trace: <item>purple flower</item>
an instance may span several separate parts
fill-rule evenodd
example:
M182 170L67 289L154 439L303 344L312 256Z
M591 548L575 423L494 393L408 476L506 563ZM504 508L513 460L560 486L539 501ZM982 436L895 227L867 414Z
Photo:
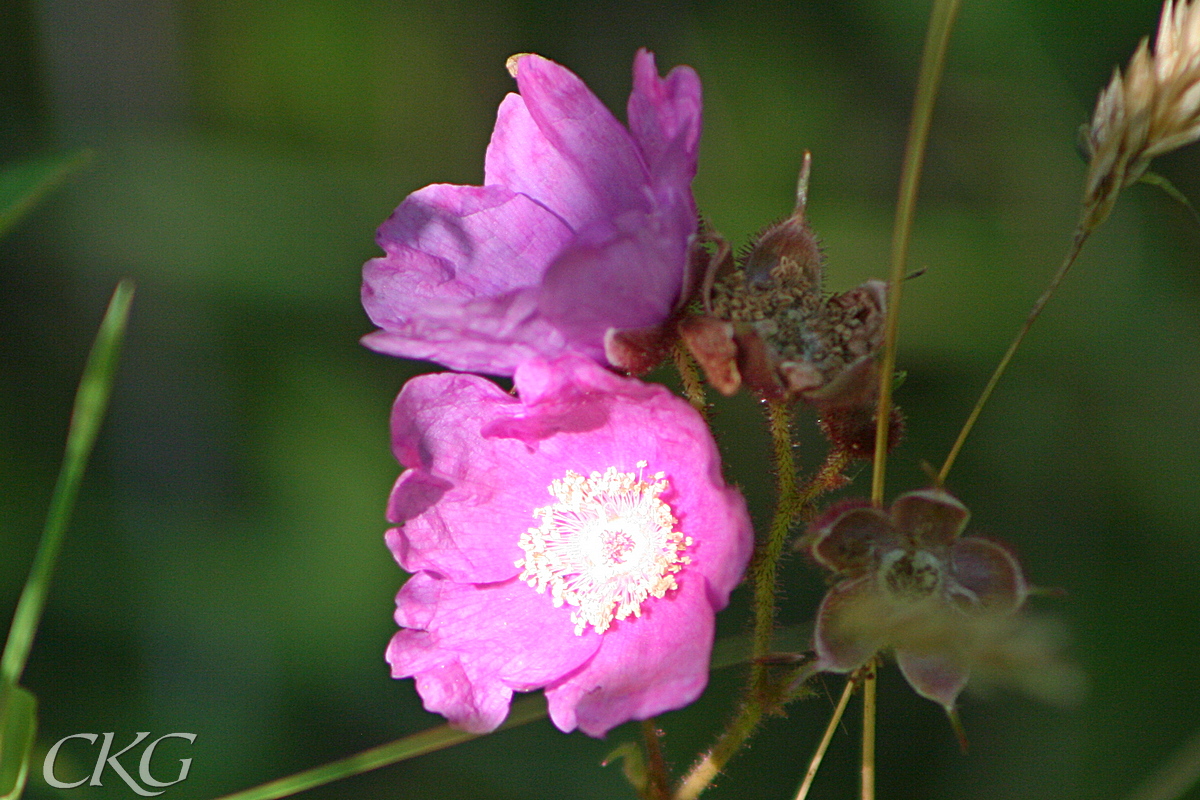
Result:
M919 694L952 709L975 664L989 666L998 657L1008 657L1020 631L1011 621L1029 592L1018 562L1005 548L977 537L961 537L970 513L956 498L937 488L900 494L887 512L860 500L836 505L810 526L812 556L839 577L821 602L814 637L819 669L842 673L856 670L882 649L891 647L906 679Z
M706 686L715 612L725 606L749 559L754 539L744 500L722 479L719 454L704 422L688 404L661 387L619 377L578 355L530 359L515 370L516 398L477 376L443 373L411 379L397 399L392 418L394 452L404 467L389 502L389 518L403 525L387 532L388 546L411 577L397 596L399 630L386 653L395 678L414 677L426 708L473 732L487 732L504 721L513 692L544 688L552 720L564 732L578 728L596 737L628 719L641 719L691 703Z
M642 342L665 324L687 295L689 248L698 223L690 185L696 170L702 94L698 77L689 67L678 67L662 80L652 54L642 50L635 56L626 130L570 70L533 54L510 59L520 92L503 99L486 156L483 187L434 184L411 194L378 230L377 241L387 254L365 264L362 301L369 316L381 329L363 338L370 348L393 355L431 360L459 370L509 375L526 359L572 351L615 366L645 369L622 343L622 331Z

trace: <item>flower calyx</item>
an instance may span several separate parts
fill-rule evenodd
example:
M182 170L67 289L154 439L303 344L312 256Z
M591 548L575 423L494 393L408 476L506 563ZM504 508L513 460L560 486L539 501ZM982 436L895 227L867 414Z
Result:
M764 230L742 258L734 258L727 242L714 232L701 230L699 241L712 247L711 252L700 247L703 275L694 312L679 324L682 337L715 389L729 396L743 386L765 399L807 400L831 421L822 427L833 442L854 454L869 457L873 449L875 400L878 380L876 356L882 344L887 284L874 279L839 294L823 293L823 254L805 216L811 156L806 152L793 214Z
M1029 591L1018 562L1004 547L978 537L962 537L970 516L964 504L939 487L901 494L887 510L856 500L835 505L811 525L806 542L812 558L832 572L835 578L818 611L814 640L820 670L847 673L858 669L882 649L893 649L903 674L917 692L951 710L975 663L995 649L997 632L1009 630L1004 622L1022 608Z

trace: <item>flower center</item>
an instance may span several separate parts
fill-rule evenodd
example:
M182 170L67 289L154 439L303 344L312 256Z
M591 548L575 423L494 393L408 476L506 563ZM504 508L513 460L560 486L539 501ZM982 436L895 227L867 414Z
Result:
M942 585L942 566L940 560L927 551L919 550L910 553L904 550L893 550L883 557L880 573L885 590L895 599L907 602L917 602L933 594Z
M674 575L691 560L681 552L693 542L675 530L677 520L659 495L669 487L663 473L656 473L648 482L642 473L648 463L639 461L637 474L618 471L614 466L586 477L569 469L562 479L554 479L548 489L557 502L533 511L541 524L522 534L519 543L526 555L515 564L524 569L519 578L541 593L549 588L555 606L566 604L577 607L570 616L578 636L590 625L600 634L607 630L613 620L641 615L641 604L651 597L662 597L677 586Z

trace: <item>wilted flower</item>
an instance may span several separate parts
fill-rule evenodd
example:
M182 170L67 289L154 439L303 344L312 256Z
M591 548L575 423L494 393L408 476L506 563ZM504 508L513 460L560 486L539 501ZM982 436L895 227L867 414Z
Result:
M716 237L717 249L707 263L701 291L702 311L681 321L681 334L712 385L727 396L744 386L765 399L803 399L819 409L824 431L838 447L857 456L870 457L874 446L874 414L878 380L877 354L882 343L886 284L875 279L839 294L829 295L823 291L823 255L805 216L810 158L806 153L794 213L764 230L742 260L733 259L728 245ZM900 418L896 415L893 433L900 434Z
M1131 60L1124 76L1117 69L1108 87L1100 95L1085 142L1089 163L1085 186L1085 227L1092 228L1108 215L1121 189L1137 181L1145 172L1153 158L1200 139L1200 3L1168 0L1164 6L1152 54L1147 39L1143 39Z
M742 495L725 485L715 444L699 413L663 388L619 377L578 355L550 361L536 357L517 368L515 398L484 378L459 374L425 375L409 381L397 400L392 415L393 449L405 468L389 500L389 518L403 525L387 532L388 545L403 568L414 573L398 594L396 619L403 629L394 636L387 653L394 677L414 677L426 708L473 732L491 731L505 719L513 692L545 688L551 718L559 728L600 736L617 724L680 707L694 700L706 685L716 611L724 607L749 558L754 538Z
M387 254L365 264L362 294L365 310L381 329L363 338L366 345L387 354L436 361L454 369L509 375L527 358L573 351L614 366L640 371L653 366L670 317L687 296L689 249L697 225L690 186L695 171L701 122L701 88L691 68L679 67L660 79L653 55L643 50L635 58L626 130L574 74L554 62L527 53L509 60L520 91L502 101L486 156L483 186L431 185L411 194L380 228L376 239ZM627 338L642 343L636 349L625 346Z
M1017 561L1003 547L976 537L961 537L970 514L958 500L939 488L901 494L886 512L859 500L835 506L810 527L810 552L819 563L836 573L838 579L820 604L814 637L819 669L843 673L858 669L883 648L891 648L906 679L919 694L952 709L975 664L1004 659L1002 638L1013 633L1012 617L1023 604L1029 591Z

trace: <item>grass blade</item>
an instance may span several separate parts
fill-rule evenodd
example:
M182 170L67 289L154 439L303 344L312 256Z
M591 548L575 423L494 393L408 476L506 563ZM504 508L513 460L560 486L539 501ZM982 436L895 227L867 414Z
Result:
M275 800L349 777L465 742L480 736L452 728L448 725L443 725L399 739L346 758L223 797L218 800ZM497 731L515 727L543 718L547 712L545 699L540 694L523 698L513 704L507 719Z
M110 398L117 363L134 291L132 281L124 280L116 287L86 363L76 397L67 437L64 459L52 497L45 526L33 566L18 603L0 664L0 683L10 686L17 684L23 671L44 606L49 582L77 496L82 477Z
M346 778L469 741L480 736L452 728L448 725L441 725L345 758L252 788L221 797L219 800L275 800ZM715 644L710 669L719 669L749 661L753 643L748 635L727 638ZM547 714L546 702L540 694L514 701L507 719L498 730L512 728L544 718ZM799 647L809 636L807 629L787 628L778 632L787 644Z
M36 699L28 690L15 685L0 683L0 800L14 800L21 795L27 778L29 763L36 731Z
M64 181L69 175L85 166L94 157L94 150L80 149L69 153L38 157L7 165L0 173L0 236L4 235L44 197Z

